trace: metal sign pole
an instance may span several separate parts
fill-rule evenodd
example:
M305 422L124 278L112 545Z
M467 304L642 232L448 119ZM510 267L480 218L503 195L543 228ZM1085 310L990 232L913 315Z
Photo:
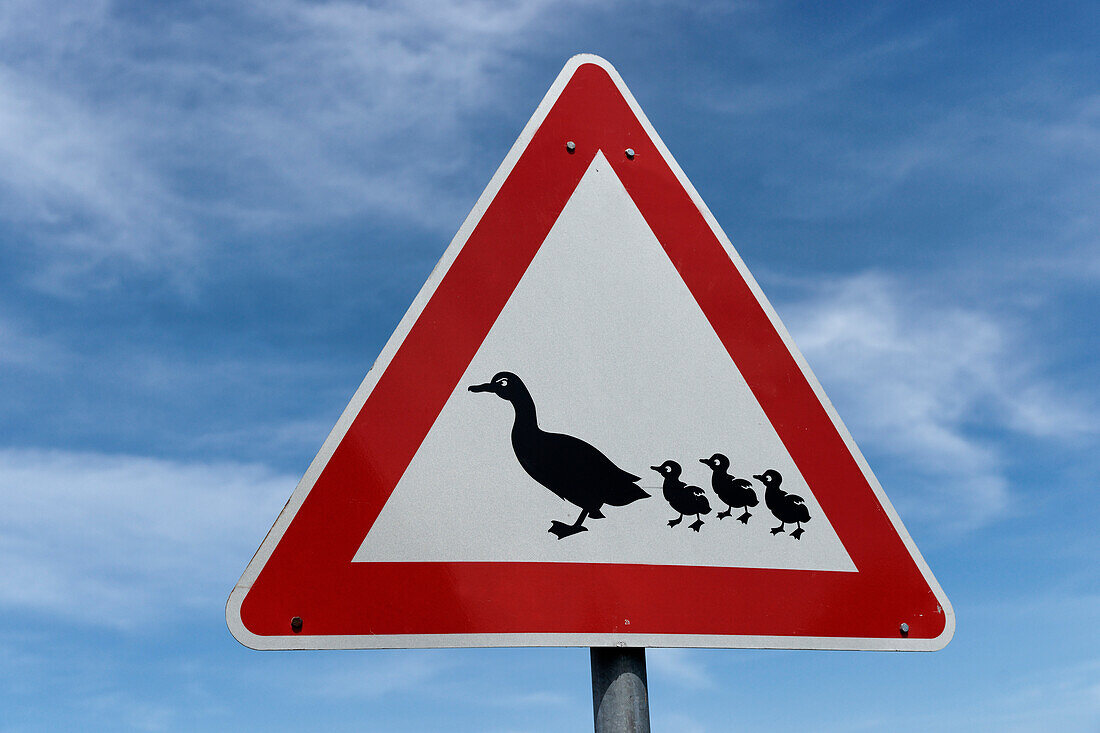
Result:
M594 647L590 649L595 733L650 733L650 721L644 648L610 647Z

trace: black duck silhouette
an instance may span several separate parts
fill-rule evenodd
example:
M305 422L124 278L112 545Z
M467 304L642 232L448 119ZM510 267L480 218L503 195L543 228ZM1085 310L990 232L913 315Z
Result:
M520 464L532 478L558 496L580 508L582 512L571 526L554 520L548 531L560 539L587 530L583 523L589 516L595 519L605 518L601 510L602 505L623 506L650 495L635 483L641 479L619 468L595 447L573 436L543 431L538 425L533 399L521 379L513 373L503 371L496 374L489 383L468 387L470 392L491 392L511 403L515 411L515 418L511 434L512 447Z
M729 459L721 453L715 453L710 458L698 459L712 469L712 488L721 501L727 504L727 510L716 515L719 519L731 516L733 507L743 508L745 510L737 519L746 525L751 515L747 508L757 506L758 500L756 493L753 489L750 481L732 476L727 472L730 464Z
M810 515L802 497L783 491L780 487L782 480L781 474L777 470L769 469L762 474L752 476L766 485L765 501L768 508L777 519L781 521L781 525L770 530L773 535L784 532L786 523L796 523L796 529L790 533L791 537L799 540L804 531L800 525L810 520Z
M701 488L688 485L679 479L682 469L676 461L667 460L659 466L651 466L652 470L656 471L664 476L663 491L664 496L672 508L680 514L678 518L668 521L668 527L677 526L683 519L685 515L696 515L696 521L689 525L694 531L699 532L701 527L704 523L699 515L710 513L711 509L709 502Z

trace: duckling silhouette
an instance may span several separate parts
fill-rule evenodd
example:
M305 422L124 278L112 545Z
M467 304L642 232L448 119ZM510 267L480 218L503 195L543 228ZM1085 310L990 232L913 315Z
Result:
M745 510L737 519L744 524L748 524L748 519L752 516L747 508L758 505L758 498L749 480L729 475L727 471L730 464L729 459L721 453L715 453L709 458L698 460L713 470L712 479L712 488L719 498L728 505L728 509L715 515L720 519L732 516L732 507L739 507Z
M623 506L650 495L635 483L641 479L621 469L595 447L576 437L543 431L538 425L534 402L527 388L519 377L510 372L503 371L496 374L490 382L468 387L470 392L490 392L511 403L516 413L511 434L512 447L519 463L532 478L558 496L580 508L582 512L571 526L554 520L548 531L560 539L587 530L583 523L589 516L595 519L605 518L601 510L602 505Z
M781 474L777 470L769 469L762 474L752 476L766 485L765 498L766 505L775 517L781 521L781 525L770 530L773 535L784 532L785 523L796 523L797 528L789 534L798 540L804 532L800 525L810 520L810 515L802 497L783 491L780 487L782 480Z
M668 521L668 526L673 527L679 524L683 519L685 515L696 515L696 521L689 525L695 532L699 532L701 527L704 523L699 515L710 513L711 509L709 502L701 488L688 485L679 479L682 469L676 461L667 460L659 466L651 466L652 470L656 471L664 476L663 491L664 496L672 508L680 514L678 518Z

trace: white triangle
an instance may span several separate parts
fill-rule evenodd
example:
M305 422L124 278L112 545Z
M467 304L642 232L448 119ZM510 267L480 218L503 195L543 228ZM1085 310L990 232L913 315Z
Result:
M562 562L744 567L855 571L854 564L736 366L603 154L598 153L356 553L356 562ZM466 391L504 369L520 375L533 396L542 429L574 435L596 446L620 467L638 476L651 496L623 507L604 506L605 519L586 519L587 531L560 540L547 531L552 519L572 524L579 511L530 478L517 462L509 438L513 415L511 404L491 394ZM769 468L781 471L784 489L804 497L811 517L800 540L767 531L778 523L765 507L762 487L754 481L760 500L748 524L715 517L726 506L710 491L710 470L697 459L722 451L731 459L731 472L746 479ZM704 488L713 508L699 533L689 530L690 519L671 529L666 522L678 516L662 497L660 476L649 468L667 459L681 463L686 482Z

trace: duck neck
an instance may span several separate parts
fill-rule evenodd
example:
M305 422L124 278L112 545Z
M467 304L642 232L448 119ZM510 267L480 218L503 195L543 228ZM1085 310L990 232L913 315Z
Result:
M535 406L532 398L525 390L513 397L511 401L515 411L515 419L513 427L513 432L533 431L538 429L537 419Z

